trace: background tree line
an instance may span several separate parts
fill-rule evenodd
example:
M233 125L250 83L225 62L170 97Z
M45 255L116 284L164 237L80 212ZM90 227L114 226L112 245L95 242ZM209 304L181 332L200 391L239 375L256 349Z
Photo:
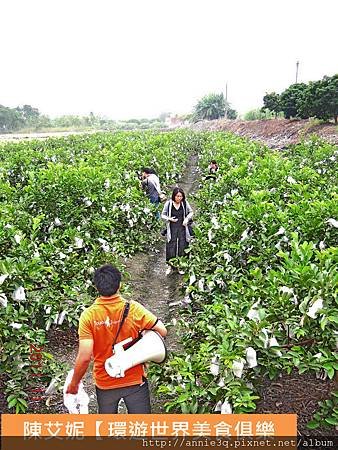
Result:
M284 113L284 118L300 118L304 119L312 117L325 120L333 119L337 124L338 108L338 74L331 77L324 76L322 80L310 82L308 84L302 83L292 84L280 94L274 92L268 93L263 97L263 101L264 105L262 109L264 111L268 110L274 112L276 117L280 112Z
M38 110L29 105L24 105L23 107L11 108L1 105L0 106L0 132L10 132L24 127L25 126L29 126L33 123L40 119L40 114ZM41 116L41 120L42 118L45 116Z
M46 115L40 114L39 110L29 105L25 105L22 107L10 108L0 104L0 133L8 133L25 130L30 131L39 131L53 129L57 130L60 129L85 130L91 129L112 130L155 129L167 128L165 121L169 113L162 113L158 118L150 119L131 119L124 121L116 121L103 117L97 116L92 112L87 116L65 115L52 119Z

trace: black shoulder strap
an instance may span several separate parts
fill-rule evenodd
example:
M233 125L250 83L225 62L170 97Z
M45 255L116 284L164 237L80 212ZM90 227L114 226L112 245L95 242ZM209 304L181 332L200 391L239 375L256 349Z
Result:
M182 203L184 214L184 218L186 217L187 213L186 214L187 208L186 200L185 199Z
M128 315L130 307L130 303L128 302L126 302L123 313L122 319L119 325L119 327L116 335L112 345L112 349L114 349L115 344L121 329L125 320Z

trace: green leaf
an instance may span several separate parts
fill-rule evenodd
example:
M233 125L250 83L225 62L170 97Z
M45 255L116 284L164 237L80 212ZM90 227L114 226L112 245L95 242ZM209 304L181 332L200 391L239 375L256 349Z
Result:
M219 388L217 387L212 388L208 389L208 390L212 395L216 395L217 392Z
M315 429L319 427L320 425L320 423L316 421L313 420L307 423L307 427L310 429Z
M320 326L323 331L324 331L325 328L328 321L328 318L327 317L323 317L321 321L320 322Z
M17 404L18 400L15 398L11 400L8 404L8 408L12 408L13 407Z
M18 414L20 411L23 412L25 411L25 408L19 403L17 403L16 406L16 413Z
M195 399L192 404L191 407L191 411L189 411L193 414L196 414L198 409L198 404L196 399Z
M185 403L181 403L180 407L181 406L182 415L183 414L188 414L190 412L189 409L188 405Z
M177 400L178 403L185 402L188 398L189 400L190 394L190 393L184 393L180 395Z
M330 379L333 379L335 372L333 368L334 367L331 367L326 369L327 374Z
M330 418L325 418L325 422L326 422L331 425L335 426L338 425L338 420L332 417L328 417Z
M24 406L27 408L28 407L27 403L23 398L19 398L18 401L19 402Z
M338 324L338 317L334 316L330 316L329 315L328 320L337 324Z

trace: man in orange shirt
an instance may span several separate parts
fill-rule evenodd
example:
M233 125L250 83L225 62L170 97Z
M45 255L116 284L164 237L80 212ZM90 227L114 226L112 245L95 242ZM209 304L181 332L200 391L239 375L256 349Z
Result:
M106 359L112 356L112 344L120 342L129 337L137 338L141 330L154 330L165 336L167 331L163 323L153 314L136 301L130 301L129 311L119 332L119 327L123 319L126 302L119 294L121 279L121 274L119 270L109 264L107 264L97 269L94 275L94 283L100 295L90 307L84 310L80 317L79 326L79 348L74 370L74 375L67 389L67 393L74 394L78 393L79 384L87 369L93 354L94 366L93 372L99 409L98 413L117 413L119 400L123 398L129 413L151 413L150 406L150 400L148 384L142 363L127 370L124 377L118 378L113 378L108 375L104 366Z

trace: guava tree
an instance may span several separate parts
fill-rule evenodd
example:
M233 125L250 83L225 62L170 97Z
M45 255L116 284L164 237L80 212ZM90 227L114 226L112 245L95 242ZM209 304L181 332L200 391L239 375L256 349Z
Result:
M306 94L305 93L307 86L305 83L299 83L297 84L292 84L280 95L280 99L281 109L284 113L286 119L293 117L299 117L299 106L304 100Z
M277 114L281 111L280 96L280 95L274 92L270 92L272 93L266 93L266 94L263 98L263 106L262 110L267 110L271 111L275 113L275 117L277 117Z
M325 76L322 80L315 81L309 83L303 97L302 97L299 102L298 113L301 118L315 117L326 120L333 118L337 124L338 108L338 75L330 77Z

